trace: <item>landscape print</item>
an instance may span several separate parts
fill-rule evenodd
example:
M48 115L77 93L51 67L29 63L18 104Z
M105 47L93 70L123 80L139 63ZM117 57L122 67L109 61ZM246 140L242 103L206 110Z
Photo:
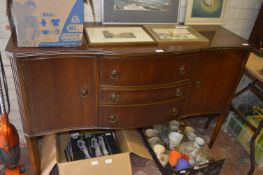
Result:
M175 29L177 28L172 29L168 29L156 28L157 29L153 29L153 30L158 36L161 40L192 40L197 39L191 32L186 29Z
M221 16L223 5L224 0L193 0L192 17L196 17L215 18L219 18Z
M172 0L114 0L114 10L123 10L140 11L170 11L171 1Z
M119 32L121 33L115 32L115 33L108 30L103 30L102 32L106 40L107 39L111 39L116 38L114 39L119 39L123 38L121 39L127 38L125 39L132 38L136 38L135 34L131 32Z

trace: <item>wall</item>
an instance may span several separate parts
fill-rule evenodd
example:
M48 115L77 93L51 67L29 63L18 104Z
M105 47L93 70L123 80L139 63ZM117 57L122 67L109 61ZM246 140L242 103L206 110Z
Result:
M3 60L4 66L6 73L8 85L9 93L11 104L11 111L9 115L9 119L11 123L13 123L16 127L19 133L19 135L22 145L24 145L25 141L24 137L23 136L22 124L21 122L19 110L16 93L10 63L3 52L8 41L10 35L10 31L8 29L8 20L6 16L6 9L5 0L0 0L0 49Z
M263 0L229 0L229 1L223 26L237 34L247 39L249 36L254 23ZM12 75L10 64L9 60L4 56L3 61L4 59L5 68L9 87L9 91L11 103L11 112L9 116L11 122L15 125L19 132L21 142L23 144L25 140L24 140L21 121L20 118L18 105ZM5 0L0 0L0 50L3 51L10 35L10 33L7 29L8 22L5 13ZM100 22L102 17L101 12L102 8L101 7L102 0L94 0L95 9L96 17L96 21ZM187 0L180 0L180 6L179 23L184 21L185 12L186 8ZM90 22L94 20L89 6L85 4L85 20Z
M258 13L260 8L263 1L263 0L228 0L227 8L226 12L223 26L226 28L243 37L246 39L248 39ZM94 0L95 11L96 17L96 21L99 22L102 20L101 11L102 7L101 9L102 0ZM179 17L178 21L183 22L185 17L185 13L187 4L187 0L180 0ZM85 19L86 21L93 22L93 17L89 6L87 5L86 4L86 8Z

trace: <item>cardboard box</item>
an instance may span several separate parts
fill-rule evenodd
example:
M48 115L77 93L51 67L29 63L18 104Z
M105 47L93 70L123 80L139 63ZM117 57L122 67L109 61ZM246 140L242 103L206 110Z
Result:
M41 169L42 175L48 175L52 173L53 168L57 165L58 167L59 175L85 175L89 174L96 175L101 175L106 173L108 175L132 175L132 171L130 159L130 154L132 153L144 158L152 160L151 156L147 149L144 145L141 137L139 133L135 130L120 130L115 133L117 142L120 147L122 153L118 154L89 159L81 160L77 161L67 162L63 151L65 148L70 138L69 134L52 135L44 136L41 151Z
M65 46L78 46L82 44L83 36L84 10L83 0L13 0L13 17L15 25L17 38L18 47L42 47Z

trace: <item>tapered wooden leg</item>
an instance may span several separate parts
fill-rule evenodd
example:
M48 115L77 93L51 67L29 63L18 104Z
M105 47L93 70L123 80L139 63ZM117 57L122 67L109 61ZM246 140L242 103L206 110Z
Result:
M35 137L26 137L26 140L28 148L30 158L32 165L34 175L40 175L41 171L40 173L40 159L39 155L38 146L37 138Z
M226 115L227 114L220 114L217 119L216 125L214 131L213 129L213 133L210 140L209 146L211 149L217 137L224 122Z

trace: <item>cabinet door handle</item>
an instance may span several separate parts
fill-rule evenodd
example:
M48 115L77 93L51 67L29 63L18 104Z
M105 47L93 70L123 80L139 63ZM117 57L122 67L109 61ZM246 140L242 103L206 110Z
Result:
M182 76L185 75L186 71L184 65L182 66L178 69L178 74Z
M117 116L115 115L110 115L108 119L108 122L112 124L117 122Z
M119 102L120 98L120 95L116 93L113 93L111 96L112 101L115 102Z
M197 80L199 81L195 81L195 82L194 85L195 83L195 88L200 88L201 86L201 81Z
M176 116L178 114L178 110L175 108L174 107L171 111L171 115L174 116Z
M84 98L88 97L88 90L86 89L81 89L80 91L80 95L83 99Z
M111 73L111 79L118 79L119 78L119 74L117 70L113 70Z
M182 88L177 88L176 91L176 95L177 97L181 97L183 94L183 93L181 89Z

